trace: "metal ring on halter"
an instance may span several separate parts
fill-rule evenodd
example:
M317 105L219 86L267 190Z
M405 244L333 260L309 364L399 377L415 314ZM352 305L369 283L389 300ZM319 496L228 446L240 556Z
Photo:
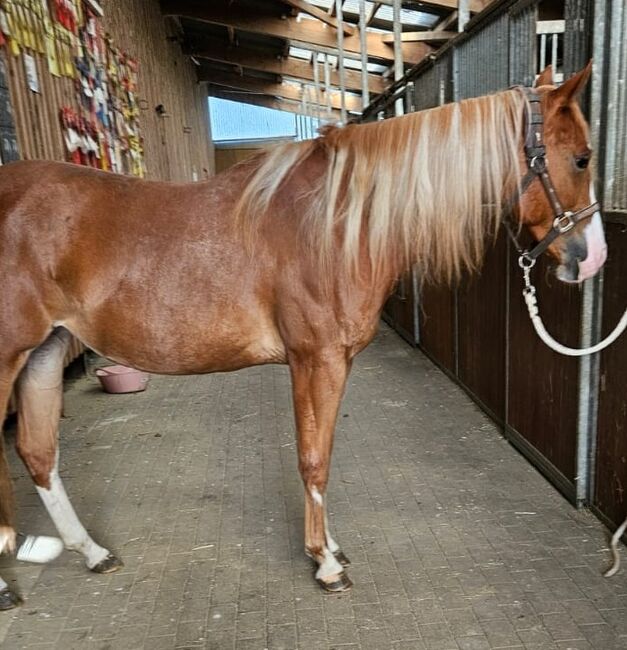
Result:
M547 161L545 155L535 155L529 162L529 166L535 173L540 174L545 171L546 171L547 167Z
M528 252L525 251L519 256L518 261L519 267L524 270L525 269L532 269L536 262L536 259L529 257Z
M553 224L553 228L557 230L561 234L565 233L571 230L576 224L574 218L573 212L567 211L561 215L555 218Z

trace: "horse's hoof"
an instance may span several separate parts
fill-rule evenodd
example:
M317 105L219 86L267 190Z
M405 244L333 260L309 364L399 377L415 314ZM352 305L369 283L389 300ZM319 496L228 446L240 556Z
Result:
M343 571L338 575L337 579L330 582L326 582L321 578L316 578L316 580L323 590L329 593L339 593L349 591L353 585L353 584L347 574Z
M103 560L90 569L93 573L106 574L112 573L118 570L124 566L123 562L113 554L109 553L109 555Z
M0 611L4 611L12 609L16 607L22 603L21 599L18 595L13 593L7 586L0 591Z
M337 550L337 551L333 553L334 556L337 561L343 566L349 566L351 563L349 559L341 550Z

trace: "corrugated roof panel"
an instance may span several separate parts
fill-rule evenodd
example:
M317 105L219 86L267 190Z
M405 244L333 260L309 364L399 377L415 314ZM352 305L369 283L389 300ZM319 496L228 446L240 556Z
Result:
M431 27L439 21L438 16L431 13L402 8L401 11L401 22L403 26L414 26ZM393 7L389 5L381 5L375 16L379 19L393 22Z

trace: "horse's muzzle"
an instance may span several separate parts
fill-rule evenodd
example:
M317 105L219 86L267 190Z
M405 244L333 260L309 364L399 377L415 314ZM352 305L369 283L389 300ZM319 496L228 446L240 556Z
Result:
M574 231L564 239L564 245L561 252L561 262L557 269L556 274L561 281L568 283L578 283L594 276L598 272L605 262L607 257L607 249L600 215L597 212L581 232Z

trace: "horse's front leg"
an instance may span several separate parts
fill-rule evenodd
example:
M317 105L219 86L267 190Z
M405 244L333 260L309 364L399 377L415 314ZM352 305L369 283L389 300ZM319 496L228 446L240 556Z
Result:
M319 565L314 577L326 591L337 592L349 589L353 585L342 566L349 562L328 533L325 499L337 413L344 389L349 366L345 353L343 349L331 351L324 350L313 354L291 355L289 360L292 377L294 404L298 438L299 467L305 490L305 552Z
M83 553L88 569L98 573L108 573L122 566L121 561L91 538L77 516L66 493L58 471L58 428L62 405L63 375L63 361L70 338L69 331L58 327L42 345L33 352L17 380L18 418L17 448L35 483L39 494L63 541L66 548Z

